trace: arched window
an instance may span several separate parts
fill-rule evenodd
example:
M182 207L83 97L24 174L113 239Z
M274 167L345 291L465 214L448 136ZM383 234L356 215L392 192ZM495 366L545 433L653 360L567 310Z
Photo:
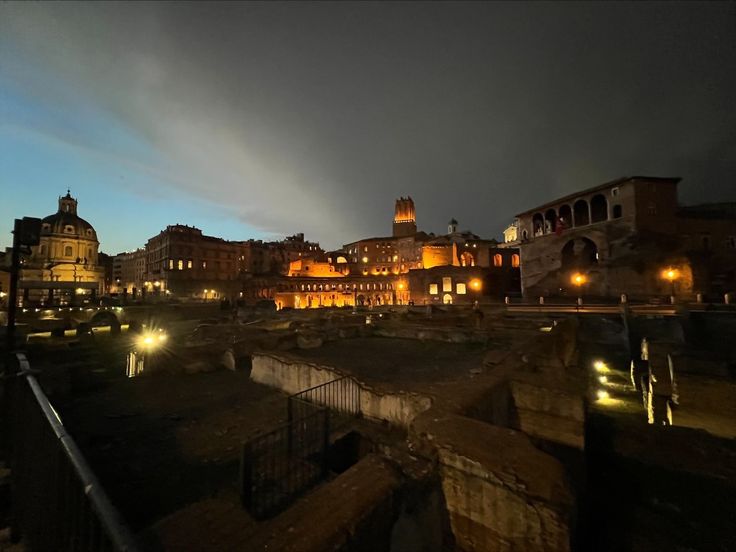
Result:
M513 254L511 258L511 263L512 267L517 268L520 266L520 258L518 254Z
M576 202L573 207L574 217L574 226L576 227L586 225L590 223L589 210L587 201L581 199Z
M543 235L544 231L544 221L543 216L539 213L534 214L532 219L533 231L533 236Z
M591 222L594 223L605 221L608 219L608 213L607 211L608 207L606 198L602 194L598 194L592 197L590 205L591 213Z
M495 267L501 267L503 264L503 260L501 254L495 254L493 258L493 263Z
M545 212L544 218L544 233L546 234L555 232L556 229L557 215L556 211L554 209L550 209Z
M73 250L72 246L68 245L64 247L64 256L68 257L72 257L73 255Z
M573 220L571 207L568 205L564 205L559 208L559 217L557 223L560 229L571 228L573 224Z
M614 219L623 217L622 216L622 206L620 205L614 205L612 215Z

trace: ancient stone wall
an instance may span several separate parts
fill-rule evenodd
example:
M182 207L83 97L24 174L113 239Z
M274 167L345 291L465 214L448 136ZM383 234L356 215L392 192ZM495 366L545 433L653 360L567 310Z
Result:
M341 378L343 374L332 368L264 353L258 353L253 355L251 375L251 379L259 383L280 389L290 395ZM412 393L383 393L360 382L356 382L360 389L360 412L363 417L385 421L398 426L407 427L418 414L430 408L432 403L431 399Z
M412 426L412 439L418 440L417 447L432 447L438 460L443 492L451 526L458 548L465 552L498 550L513 551L569 551L574 517L574 504L562 465L552 457L536 449L524 434L460 416L439 413L433 409L418 417Z

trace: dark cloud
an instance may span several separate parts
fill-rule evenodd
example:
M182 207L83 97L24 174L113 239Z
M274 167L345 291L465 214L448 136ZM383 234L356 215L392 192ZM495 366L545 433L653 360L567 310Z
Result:
M21 68L11 63L15 78L31 87L43 75L66 83L61 95L54 86L35 92L46 101L74 105L93 104L121 121L158 155L155 169L169 187L221 206L222 212L269 232L287 233L302 230L331 246L363 236L389 233L393 198L409 194L416 200L420 227L437 232L451 216L481 235L497 235L517 212L554 197L624 175L644 174L684 176L681 195L688 202L736 199L734 176L736 169L736 5L732 3L364 3L111 3L5 4L0 8L3 49L25 60Z

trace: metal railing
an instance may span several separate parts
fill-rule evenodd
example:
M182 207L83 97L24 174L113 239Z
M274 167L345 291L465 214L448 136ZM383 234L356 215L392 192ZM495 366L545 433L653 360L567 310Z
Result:
M331 412L333 430L338 428L351 417L361 416L361 403L360 386L354 379L344 376L314 387L313 387L292 395L288 399L288 420L297 419L315 405L327 407Z
M14 533L19 534L26 549L33 550L69 550L134 551L138 549L135 539L110 501L73 439L67 431L32 372L25 355L17 353L18 372L7 377L5 383L5 422L6 448L11 469L12 524Z
M244 505L256 519L263 519L274 515L286 507L297 497L323 479L327 475L326 454L329 443L329 411L322 407L315 407L312 413L286 423L267 433L258 436L243 445L240 468L241 497Z
M262 519L274 515L285 508L296 498L327 477L329 472L328 459L331 432L344 426L351 416L360 416L360 387L352 378L342 377L288 397L288 422L269 432L255 437L243 445L240 467L240 485L243 504L255 518Z

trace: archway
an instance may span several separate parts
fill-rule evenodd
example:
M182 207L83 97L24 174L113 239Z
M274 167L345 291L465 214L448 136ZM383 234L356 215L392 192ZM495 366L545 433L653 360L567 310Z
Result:
M573 223L572 210L569 205L562 205L559 210L559 217L558 224L561 229L568 228L572 227Z
M591 240L587 238L578 238L567 242L561 252L562 270L578 270L588 268L598 263L598 249L595 243Z
M460 257L461 266L475 266L475 261L473 255L469 252L463 252Z
M543 234L544 230L544 221L543 217L540 212L533 215L532 221L533 231L533 236L538 236Z
M105 326L109 326L111 333L119 333L121 329L120 323L116 315L109 311L99 311L91 319L89 323L90 327Z
M452 298L453 297L449 294L444 294L443 299L443 304L447 305L451 305L453 301Z
M608 218L608 206L606 198L602 194L598 194L592 197L590 205L591 215L591 222L594 223L606 221Z
M575 227L586 225L590 223L590 219L589 208L587 201L581 199L581 200L576 201L573 207L574 218L573 221Z
M544 218L544 222L545 226L544 230L545 234L555 232L556 229L557 217L556 211L554 209L550 209L545 212Z

